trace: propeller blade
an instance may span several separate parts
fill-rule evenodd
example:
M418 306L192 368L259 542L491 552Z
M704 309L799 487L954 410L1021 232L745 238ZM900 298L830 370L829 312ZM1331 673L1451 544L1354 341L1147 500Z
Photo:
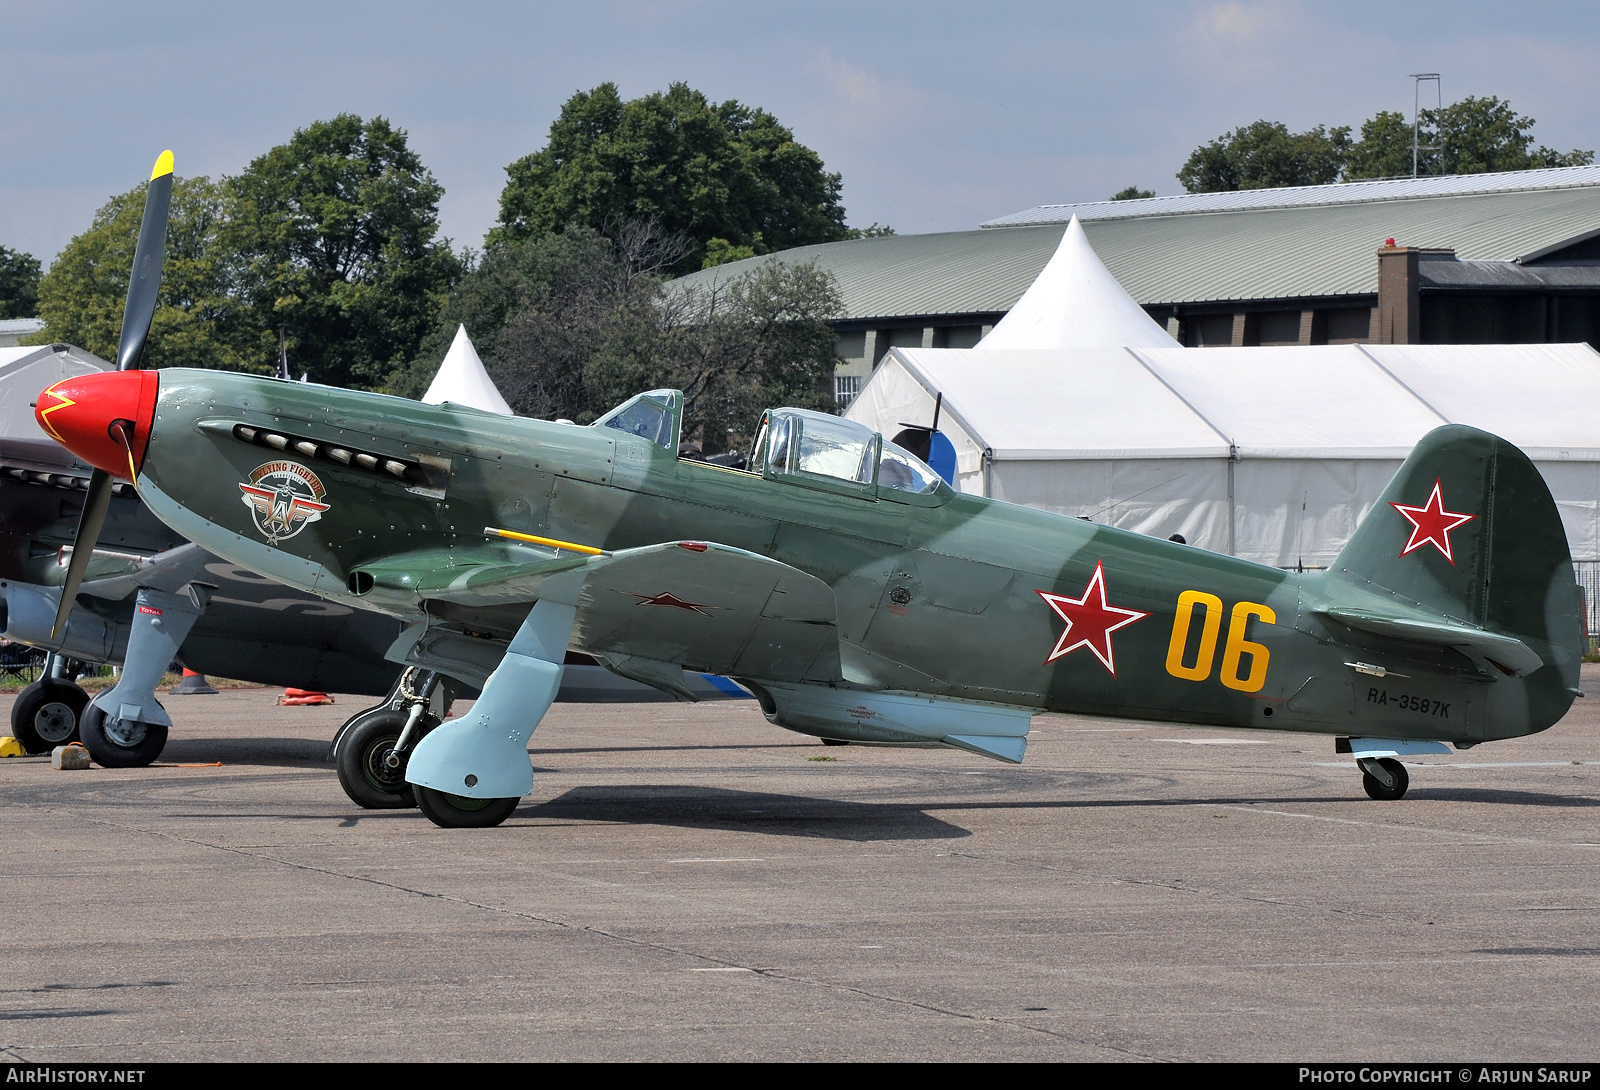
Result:
M150 178L126 301L117 357L117 370L121 371L136 367L149 334L157 299L165 253L168 213L173 183L174 154L168 149L158 157ZM114 477L100 468L93 469L52 631L52 638L63 631L88 568L106 518L113 493ZM129 450L129 480L135 479L130 437L119 428L114 434Z
M74 540L75 542L52 631L52 639L63 631L86 573L109 509L114 481L112 476L103 470L96 468L92 472L84 505Z
M117 357L117 370L127 370L137 365L149 332L155 309L166 245L168 212L173 182L173 155L169 149L158 157L150 179L124 312Z

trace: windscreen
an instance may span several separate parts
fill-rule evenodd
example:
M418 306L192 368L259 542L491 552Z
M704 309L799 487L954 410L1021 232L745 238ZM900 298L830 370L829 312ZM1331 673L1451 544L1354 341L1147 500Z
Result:
M938 488L939 478L931 468L902 448L886 441L880 458L878 482L880 488L889 488L914 493L930 493Z
M643 438L667 450L675 450L674 417L671 407L671 399L676 394L665 392L641 395L610 413L600 422L601 426Z

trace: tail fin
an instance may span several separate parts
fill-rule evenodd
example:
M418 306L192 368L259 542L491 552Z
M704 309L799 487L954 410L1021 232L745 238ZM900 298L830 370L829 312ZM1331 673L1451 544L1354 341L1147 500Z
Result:
M1332 607L1326 611L1345 624L1394 637L1455 647L1508 673L1527 677L1530 704L1551 701L1552 723L1564 713L1575 693L1583 648L1581 605L1564 530L1553 497L1536 467L1518 448L1497 436L1459 424L1430 431L1410 454L1330 569L1330 591L1339 585L1361 593L1362 603L1347 610ZM1529 706L1535 720L1545 718Z

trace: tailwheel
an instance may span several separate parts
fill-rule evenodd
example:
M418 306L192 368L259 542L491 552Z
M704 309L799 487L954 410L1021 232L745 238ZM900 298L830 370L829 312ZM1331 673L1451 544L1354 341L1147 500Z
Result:
M1403 797L1409 785L1409 775L1403 764L1395 758L1366 758L1358 761L1363 773L1363 787L1370 798L1383 801L1393 801Z
M134 768L148 766L160 756L168 737L168 727L164 724L110 716L98 705L91 703L83 711L79 720L79 736L94 762L106 768Z
M433 823L444 828L486 828L499 825L512 814L520 802L520 798L502 798L480 799L455 795L413 784L416 804Z
M45 678L24 688L18 695L11 712L12 733L30 754L47 753L57 747L79 740L79 720L88 701L88 694L73 682L55 678Z
M408 758L416 740L438 723L425 715L404 752L395 752L409 716L409 712L396 709L380 709L355 716L340 733L335 759L339 780L347 796L359 806L369 809L409 808L415 804L411 785L405 779Z

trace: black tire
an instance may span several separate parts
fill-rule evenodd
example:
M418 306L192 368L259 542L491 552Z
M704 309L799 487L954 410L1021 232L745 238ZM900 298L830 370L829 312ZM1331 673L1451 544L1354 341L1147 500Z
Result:
M159 757L167 741L168 729L165 725L149 723L134 723L124 727L119 721L109 720L102 709L90 702L79 718L79 737L94 762L106 768L132 768L148 766Z
M79 740L79 722L89 698L84 690L72 682L46 677L26 687L19 693L11 712L12 733L31 754L48 753L55 748Z
M342 731L335 759L340 783L348 797L358 805L367 809L386 809L407 808L416 805L412 787L404 778L410 749L438 723L430 716L424 715L410 745L396 767L390 768L386 760L403 731L409 711L383 708L359 715Z
M475 799L455 795L412 784L417 805L434 824L443 828L486 828L498 826L512 814L521 800L517 798Z
M823 745L828 746L845 746L850 744L847 740L837 739L824 737L820 739Z
M343 739L356 724L367 717L394 711L388 704L383 703L356 713L346 720L337 730L330 742L328 760L337 763L339 750Z
M1403 764L1392 758L1379 758L1378 763L1395 778L1395 787L1386 787L1374 776L1363 769L1363 788L1371 799L1383 801L1395 801L1403 797L1409 787L1409 775Z

